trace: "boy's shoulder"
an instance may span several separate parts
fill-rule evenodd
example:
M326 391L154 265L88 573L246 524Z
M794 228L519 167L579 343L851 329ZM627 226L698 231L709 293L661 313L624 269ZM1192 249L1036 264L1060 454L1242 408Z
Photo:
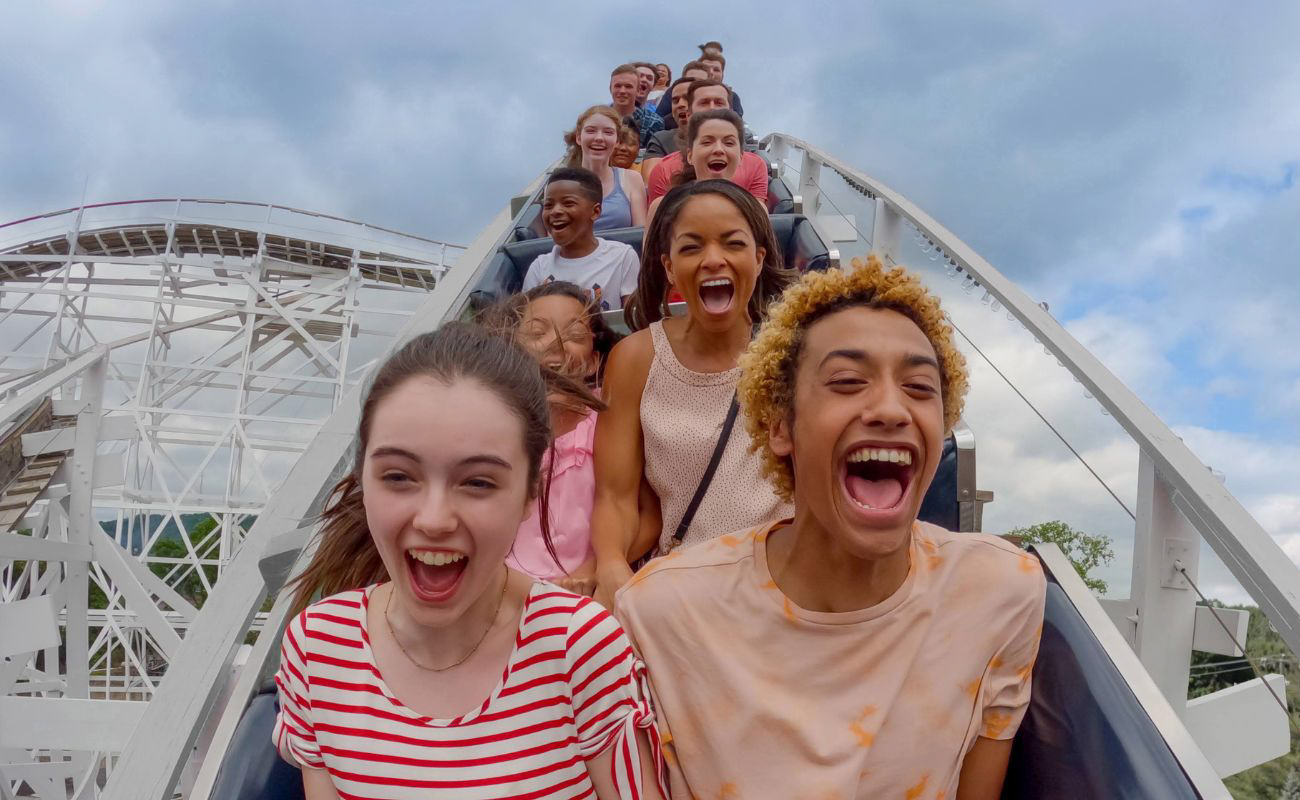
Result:
M1009 602L1014 604L1026 598L1041 597L1044 591L1045 577L1040 562L1035 556L1002 537L985 533L967 532L955 533L928 523L918 522L915 532L920 549L931 557L928 562L936 569L958 580L953 586L964 585L969 580L977 581L981 588L982 601L996 605Z
M723 601L717 588L730 583L724 575L753 571L755 543L764 541L773 526L766 524L753 529L743 530L677 549L652 560L619 591L615 605L621 612L627 609L664 609L675 603L691 606L704 602Z
M621 259L630 253L635 257L636 251L632 246L622 242L597 236L597 249L595 252L601 257L611 260Z

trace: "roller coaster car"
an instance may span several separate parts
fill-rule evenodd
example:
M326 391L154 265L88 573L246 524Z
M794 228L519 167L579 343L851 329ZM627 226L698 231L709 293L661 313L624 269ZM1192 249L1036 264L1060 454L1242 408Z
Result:
M472 296L471 304L476 310L520 290L529 266L540 255L551 251L555 244L549 236L538 235L534 227L539 218L527 221L530 212L526 211L521 215L507 242L501 245L496 255L487 267L487 273ZM785 266L799 271L820 270L837 265L835 256L818 235L809 219L799 214L773 214L770 218L777 241L781 245ZM601 231L599 237L622 242L632 246L640 256L644 231L642 226Z
M1074 574L1060 578L1044 563L1048 584L1040 653L1034 668L1032 700L1014 742L1002 797L1014 800L1073 797L1190 800L1201 797L1143 704L1083 616L1083 604L1092 604L1092 613L1104 613ZM277 708L274 684L267 681L246 710L221 765L212 797L246 800L304 797L298 769L280 759L270 740ZM979 495L974 486L974 443L969 431L961 426L947 439L938 471L921 507L921 518L955 531L979 529ZM470 308L480 307L519 289L532 259L554 246L541 227L537 196L519 199L519 213L503 244L475 278ZM836 265L837 258L821 239L810 220L797 213L773 213L771 220L788 266L803 271ZM768 203L774 211L792 211L799 204L772 168L773 190ZM643 228L628 228L605 232L603 236L630 244L640 252ZM610 312L617 324L621 312Z
M1012 800L1077 797L1188 800L1199 798L1162 736L1050 570L1044 565L1048 580L1045 617L1039 656L1033 672L1033 693L1030 705L1015 739L1002 797ZM287 800L304 797L299 770L281 759L270 741L278 705L274 684L268 681L246 710L221 767L212 796L226 800Z

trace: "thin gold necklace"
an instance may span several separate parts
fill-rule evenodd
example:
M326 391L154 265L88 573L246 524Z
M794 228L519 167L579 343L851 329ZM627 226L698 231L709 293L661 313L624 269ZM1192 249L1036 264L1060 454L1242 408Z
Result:
M390 589L390 593L385 605L384 614L385 623L392 637L408 660L420 669L433 672L444 672L462 664L466 661L475 653L495 624L496 619L503 604L504 598L509 581L509 571L506 567L506 576L504 581L501 595L488 625L479 639L469 651L459 660L452 664L442 667L432 667L422 664L409 653L398 638L392 626L389 617L389 610L395 587Z

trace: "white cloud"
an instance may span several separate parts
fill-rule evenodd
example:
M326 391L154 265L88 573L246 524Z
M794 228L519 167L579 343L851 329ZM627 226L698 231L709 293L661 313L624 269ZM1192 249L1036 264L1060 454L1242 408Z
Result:
M1261 194L1241 187L1279 182L1282 166L1300 159L1300 106L1293 101L1300 74L1290 34L1300 20L1300 8L1216 8L1185 14L1118 3L1029 8L1015 1L944 7L887 3L816 5L814 13L793 13L782 4L758 4L726 23L730 79L745 99L748 122L761 133L778 128L803 136L901 190L1052 308L1066 326L1221 471L1240 498L1294 553L1296 460L1286 444L1300 433L1299 287L1294 276L1300 189ZM330 212L462 243L559 151L559 136L583 105L603 99L611 64L646 54L678 66L718 30L689 6L661 5L651 26L642 15L593 3L565 15L536 3L435 7L401 2L370 8L299 3L260 5L230 1L211 6L64 2L10 9L7 25L42 43L41 58L20 60L9 50L0 77L0 164L0 219L77 204L88 179L88 200L175 195L236 197ZM999 494L987 515L993 528L1058 518L1123 539L1132 522L998 376L972 356L976 385L970 416L980 442L981 486ZM1121 431L1027 335L944 283L956 319L1126 501L1131 498L1137 458ZM1193 220L1179 214L1209 208Z

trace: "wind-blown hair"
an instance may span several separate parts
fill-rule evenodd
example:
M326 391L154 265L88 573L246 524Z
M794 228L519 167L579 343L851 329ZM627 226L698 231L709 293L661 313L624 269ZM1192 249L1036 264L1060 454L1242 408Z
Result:
M648 327L651 323L668 317L668 282L663 260L670 257L672 232L683 207L693 198L704 195L719 195L733 204L747 222L757 247L764 249L764 257L747 309L750 321L757 322L765 318L768 304L774 300L796 279L796 275L784 267L782 248L774 233L766 210L751 193L727 180L710 179L672 188L663 198L646 234L637 288L625 307L624 320L632 331Z
M583 305L586 311L594 351L599 358L596 374L593 379L596 385L603 383L603 371L607 357L622 336L610 327L590 296L579 285L566 281L551 281L522 292L511 295L482 312L476 321L493 331L504 334L513 339L517 338L529 304L540 298L559 295L571 298ZM582 403L596 410L604 410L604 404L599 399L578 397ZM563 343L562 332L556 331L556 343ZM553 392L559 387L551 386Z
M539 485L542 457L551 443L550 413L546 385L538 362L521 347L476 325L451 321L435 331L417 336L394 353L376 372L362 404L353 469L333 488L321 517L323 525L318 546L307 569L290 583L294 593L293 614L307 607L316 595L327 596L388 579L387 572L371 537L365 514L362 481L365 454L376 409L392 392L413 377L430 377L449 384L462 380L474 381L495 394L519 418L527 461L526 476L531 497L538 497L540 529L550 551L549 512Z
M737 392L752 442L751 450L761 453L764 473L771 479L779 496L788 501L793 499L794 479L791 458L777 456L770 447L769 430L776 421L793 419L795 380L808 329L819 320L837 311L858 307L896 311L914 321L935 349L939 366L945 435L961 416L968 387L968 377L965 360L952 341L952 329L937 297L926 289L916 274L899 267L886 270L874 253L865 264L854 258L851 270L832 269L806 273L798 283L788 288L782 298L771 306L765 323L740 361L742 373Z

